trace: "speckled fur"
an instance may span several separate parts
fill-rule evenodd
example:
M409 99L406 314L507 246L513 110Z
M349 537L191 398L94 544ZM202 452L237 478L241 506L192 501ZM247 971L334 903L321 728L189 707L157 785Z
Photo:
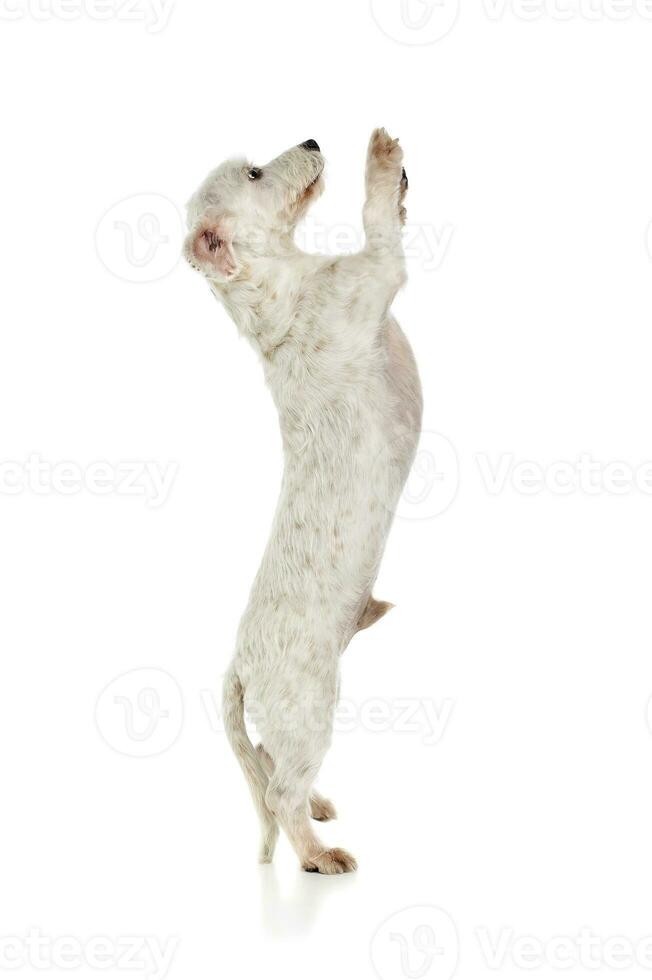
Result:
M248 781L262 825L261 861L271 861L280 823L306 870L332 874L355 870L356 860L339 848L327 849L311 829L310 812L319 820L335 815L332 804L315 795L312 786L330 742L339 684L339 658L356 630L370 625L390 607L370 597L395 507L414 456L421 420L420 384L411 348L389 310L395 295L406 279L401 234L407 185L399 143L381 129L372 134L367 161L364 221L367 244L361 253L337 258L304 254L293 244L296 225L322 188L324 160L317 150L297 146L265 166L257 180L248 176L253 164L243 160L230 161L213 171L189 202L185 257L202 273L239 328L259 353L279 415L285 461L282 488L270 538L239 628L235 653L224 682L224 716L228 736ZM265 749L254 750L246 731L244 708L255 721Z

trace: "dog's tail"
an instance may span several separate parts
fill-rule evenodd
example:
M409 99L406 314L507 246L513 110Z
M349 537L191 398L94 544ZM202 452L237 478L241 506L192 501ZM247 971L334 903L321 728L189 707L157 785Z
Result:
M268 776L247 734L244 715L244 694L241 682L233 666L231 666L225 676L223 688L223 717L226 733L232 748L244 773L261 823L262 835L260 858L261 863L269 863L272 859L278 834L278 826L275 818L267 806L265 799L268 782Z

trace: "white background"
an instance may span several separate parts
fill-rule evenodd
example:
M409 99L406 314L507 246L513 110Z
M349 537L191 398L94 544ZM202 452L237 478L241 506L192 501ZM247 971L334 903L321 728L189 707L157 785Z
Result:
M462 978L542 976L648 976L651 914L652 736L646 719L652 679L650 662L652 391L650 376L652 165L652 8L626 0L452 1L348 0L215 3L181 0L166 10L78 0L1 0L0 62L3 102L0 371L3 661L0 706L3 767L0 952L8 976L66 976L93 977L161 977L150 958L136 971L88 952L91 937L104 936L115 951L129 937L173 947L169 980L212 977ZM261 163L307 137L318 139L328 160L328 189L311 216L312 248L336 250L360 235L364 158L369 132L379 124L402 139L409 178L410 280L395 309L415 349L426 397L424 447L391 536L377 591L398 608L352 643L342 662L345 717L319 779L341 814L323 836L357 855L359 873L332 879L302 873L284 839L272 868L256 866L258 826L245 784L216 718L220 681L271 521L282 465L274 410L255 357L197 275L178 261L183 204L210 167L235 152ZM149 464L175 477L166 497L127 491L119 468ZM102 494L89 466L99 461L115 470ZM581 930L593 937L589 961L581 949Z

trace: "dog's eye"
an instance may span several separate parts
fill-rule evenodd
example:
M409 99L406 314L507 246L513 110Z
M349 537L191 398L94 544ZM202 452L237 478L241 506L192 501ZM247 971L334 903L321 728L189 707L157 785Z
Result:
M262 175L262 170L257 168L253 168L248 171L248 176L247 174L249 180L254 181L258 180Z

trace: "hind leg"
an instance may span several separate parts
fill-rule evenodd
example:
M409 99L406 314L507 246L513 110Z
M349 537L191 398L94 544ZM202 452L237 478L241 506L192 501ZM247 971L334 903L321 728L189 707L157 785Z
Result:
M322 822L336 819L337 815L335 808L332 802L316 791L313 786L309 799L309 806L312 819ZM274 771L274 763L271 757L264 747L260 742L256 750L268 776L271 777Z
M310 818L310 796L312 787L330 742L334 697L329 704L316 707L316 713L311 714L311 722L299 723L291 731L269 730L261 734L274 762L273 772L269 779L265 800L266 806L276 819L287 836L298 856L303 869L328 874L338 874L354 870L357 866L354 858L345 851L336 848L328 849L315 833Z
M247 733L243 710L244 704L242 684L232 664L225 676L223 692L223 708L226 732L233 750L246 778L261 825L261 844L259 859L261 863L268 863L272 860L278 835L278 825L274 816L266 806L265 797L268 785L268 774L254 750Z
M356 870L357 865L355 859L347 852L339 848L327 848L314 832L310 821L309 802L310 787L316 773L310 765L300 764L285 768L277 766L269 782L266 798L266 803L287 835L298 856L303 870L328 874L339 874Z
M259 863L263 864L267 864L272 862L279 834L279 829L276 820L269 819L265 817L261 819L261 840L259 852Z
M262 741L273 762L274 769L269 779L265 796L265 805L283 829L294 849L304 870L332 874L354 871L357 865L354 858L342 849L328 849L315 833L310 818L310 802L311 790L331 740L338 689L339 651L324 644L322 656L316 659L317 674L314 655L298 651L293 660L285 656L285 675L275 677L276 689L293 694L282 701L272 696L277 691L268 690L266 704L268 708L257 725Z

